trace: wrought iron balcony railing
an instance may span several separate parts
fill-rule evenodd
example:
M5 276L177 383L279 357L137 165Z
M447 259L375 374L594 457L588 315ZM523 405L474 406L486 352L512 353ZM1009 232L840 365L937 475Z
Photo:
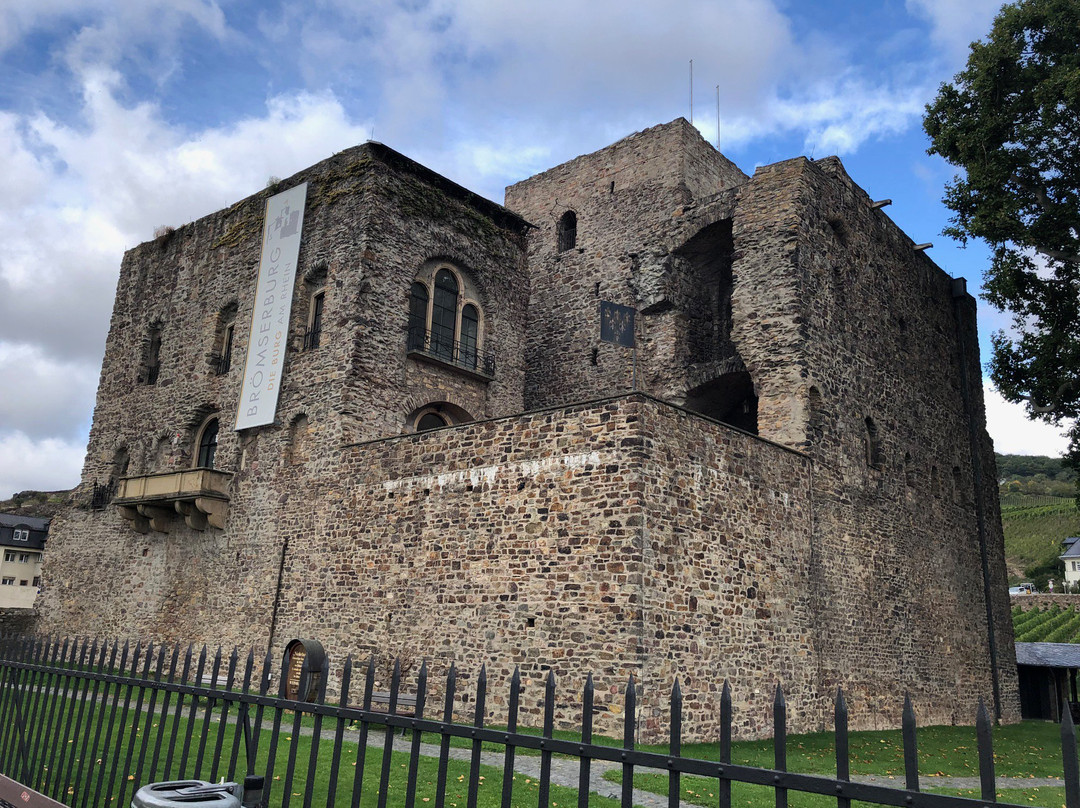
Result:
M476 346L445 338L419 327L409 329L407 346L409 353L416 354L432 359L490 378L495 377L495 357L492 353L481 354L477 351Z

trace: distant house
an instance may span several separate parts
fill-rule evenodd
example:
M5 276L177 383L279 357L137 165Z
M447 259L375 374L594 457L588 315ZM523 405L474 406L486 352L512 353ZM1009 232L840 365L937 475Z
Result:
M1080 537L1069 537L1063 540L1063 544L1065 551L1058 557L1063 561L1065 570L1065 582L1071 587L1080 581Z
M49 526L49 519L0 513L0 608L32 608L41 583L41 561Z

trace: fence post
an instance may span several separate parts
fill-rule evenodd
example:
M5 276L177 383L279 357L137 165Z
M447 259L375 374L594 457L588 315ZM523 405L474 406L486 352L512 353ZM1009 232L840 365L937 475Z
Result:
M503 779L501 801L502 808L510 808L512 801L512 795L515 753L515 747L511 740L511 735L517 732L517 727L520 697L520 667L516 665L511 681L508 707L506 743L504 749L504 756Z
M1066 709L1063 715L1061 723L1061 740L1063 763L1063 774L1065 782L1066 796L1066 808L1080 808L1080 763L1078 759L1077 741L1075 728L1071 714L1071 709Z
M775 769L779 771L787 771L786 740L786 700L779 682L775 689L774 710L774 734L773 739L774 747ZM776 785L775 790L775 808L787 808L788 802L788 796L787 789ZM780 778L778 774L775 778L778 782Z
M919 779L916 728L916 719L912 703L909 694L905 694L905 699L902 720L902 734L904 753L906 788L912 791L919 791Z
M669 767L668 808L679 808L681 779L678 770L674 768L675 759L681 756L682 705L683 699L678 678L676 677L672 690L670 700L670 726L668 767Z
M835 703L835 751L837 775L837 788L838 795L842 793L843 783L850 781L850 763L848 721L848 710L843 695L842 690L838 685ZM837 808L850 808L851 800L845 796L837 796Z
M636 692L633 675L631 675L625 693L623 745L624 750L633 750L634 745L636 722ZM633 778L634 766L629 760L629 756L624 753L622 757L625 761L622 766L622 778L621 801L622 808L633 808Z
M980 767L981 797L983 801L996 802L996 787L995 768L992 739L991 723L983 701L980 697L978 705L976 725Z

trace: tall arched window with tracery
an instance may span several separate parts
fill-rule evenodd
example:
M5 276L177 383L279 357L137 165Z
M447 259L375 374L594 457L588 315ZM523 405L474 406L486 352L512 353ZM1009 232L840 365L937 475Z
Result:
M474 286L466 276L454 267L446 264L433 262L420 271L410 288L407 345L409 352L418 356L430 358L488 376L494 376L494 358L482 354L483 330L483 312Z
M453 273L446 269L441 269L436 273L431 318L430 341L431 349L436 356L447 361L453 361L457 328L459 284Z

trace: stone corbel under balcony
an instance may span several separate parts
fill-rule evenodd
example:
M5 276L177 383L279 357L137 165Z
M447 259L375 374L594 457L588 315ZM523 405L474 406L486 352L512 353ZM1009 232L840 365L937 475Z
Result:
M120 481L114 502L119 508L122 516L130 521L137 532L146 533L152 530L168 533L173 520L180 515L191 529L203 531L209 527L224 528L229 503L228 488L232 474L207 468L195 468L176 472L125 478Z

